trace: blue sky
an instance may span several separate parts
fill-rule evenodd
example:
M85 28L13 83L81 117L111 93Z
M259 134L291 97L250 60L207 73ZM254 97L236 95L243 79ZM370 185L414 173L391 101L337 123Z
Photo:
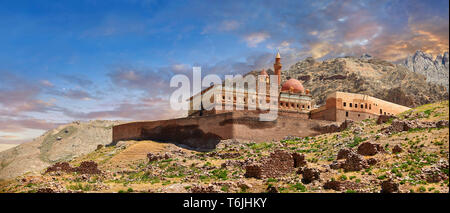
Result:
M179 73L190 74L193 65L202 66L204 74L244 73L255 69L270 68L276 51L280 50L286 70L292 63L310 56L319 60L335 57L368 53L376 57L392 61L398 61L420 49L434 55L448 51L449 41L449 1L417 1L411 0L383 1L209 1L100 0L54 1L0 1L0 143L18 143L26 141L57 125L77 120L103 119L144 120L164 119L182 116L182 112L171 111L168 106L169 84L170 77Z

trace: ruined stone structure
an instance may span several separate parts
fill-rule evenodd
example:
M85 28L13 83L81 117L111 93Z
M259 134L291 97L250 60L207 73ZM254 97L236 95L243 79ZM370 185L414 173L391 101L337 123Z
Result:
M270 79L265 70L261 71L258 76L256 89L244 88L239 88L234 83L232 87L213 85L190 98L188 117L170 120L134 122L113 126L113 143L122 140L152 140L164 142L173 142L187 145L193 147L207 149L213 149L220 140L235 139L251 140L257 142L280 140L287 136L305 137L326 133L327 127L346 120L359 121L370 118L377 118L381 115L395 115L409 109L409 108L365 95L340 92L335 92L329 95L325 105L314 109L314 102L309 90L305 89L300 81L294 79L290 79L283 83L276 93L270 92L270 84L280 84L282 63L278 52L274 64L277 80ZM267 111L258 110L260 105L266 105L278 106L277 119L273 121L260 121L259 115ZM203 105L201 99L205 97L211 101L207 107ZM217 105L221 106L221 110L215 110ZM261 88L267 90L260 93Z

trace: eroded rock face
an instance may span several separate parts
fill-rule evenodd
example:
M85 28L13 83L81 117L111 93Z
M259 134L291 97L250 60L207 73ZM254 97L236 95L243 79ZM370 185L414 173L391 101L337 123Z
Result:
M399 184L395 182L391 179L384 181L381 183L381 188L382 188L381 192L384 193L391 193L398 192L399 190Z
M414 55L410 56L404 61L403 65L413 72L421 74L426 76L426 81L429 82L434 83L445 86L448 91L449 85L449 54L450 53L446 52L442 55L438 55L434 60L430 54L425 53L421 51L417 51Z
M375 155L380 152L384 151L384 150L381 146L381 145L373 143L368 142L364 142L358 146L357 153L361 155L367 156L371 156Z

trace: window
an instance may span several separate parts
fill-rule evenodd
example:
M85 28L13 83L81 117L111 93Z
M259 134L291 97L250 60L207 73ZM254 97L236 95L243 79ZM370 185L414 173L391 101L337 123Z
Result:
M360 117L360 114L358 114L358 117Z
M384 114L381 112L383 112L381 108L380 110L380 114Z
M309 104L307 108L310 109L310 108Z
M355 104L355 108L359 107L357 105L359 104Z
M350 103L349 106L352 107L352 103Z
M367 109L367 102L365 105L365 109Z
M346 117L348 117L348 111L346 111Z
M386 112L384 112L384 115L386 115Z
M346 102L343 102L343 106L346 107Z
M371 110L371 104L369 104L369 110Z
M306 108L304 107L306 106L302 105L302 109Z

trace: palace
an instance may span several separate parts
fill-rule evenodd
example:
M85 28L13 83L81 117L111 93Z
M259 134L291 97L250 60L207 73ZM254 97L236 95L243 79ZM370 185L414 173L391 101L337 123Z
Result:
M403 106L382 100L366 95L341 92L335 92L328 95L326 102L323 106L316 108L314 100L308 89L305 89L300 81L292 78L288 80L281 85L281 56L277 52L274 65L274 72L277 77L277 82L271 82L268 74L264 69L260 72L256 82L257 84L264 84L267 92L260 98L258 89L245 91L235 87L229 88L222 86L212 86L193 96L189 100L190 102L188 116L204 116L242 110L245 111L251 110L248 104L254 104L258 109L260 104L278 104L278 114L311 119L325 120L342 122L346 119L350 119L356 121L360 121L365 119L376 118L380 115L395 115L409 109L408 107ZM205 95L211 95L213 104L207 110L202 106L196 106L200 110L195 110L193 98L198 98ZM278 83L278 96L271 96L269 90L271 83ZM215 105L222 105L222 110L214 110ZM265 112L258 111L260 114Z
M200 149L214 149L220 140L231 139L240 139L258 142L281 140L287 136L306 137L324 133L321 127L332 124L338 124L348 119L355 121L377 118L382 115L395 115L410 109L410 108L362 94L355 94L336 91L328 95L324 105L317 107L309 90L305 88L300 81L292 78L282 83L281 78L281 56L277 52L274 65L274 72L277 78L270 78L266 71L262 70L256 79L257 89L243 89L226 87L213 85L190 98L188 116L184 118L173 119L169 120L132 122L119 125L113 127L113 142L124 140L153 140L163 142L171 142L181 144ZM277 118L272 121L260 121L259 115L268 112L259 110L258 106L263 104L277 106ZM205 108L201 101L193 101L209 94L211 105ZM270 93L271 84L277 84L278 91ZM216 110L216 105L221 105L220 110ZM259 88L265 88L266 92L261 92Z

